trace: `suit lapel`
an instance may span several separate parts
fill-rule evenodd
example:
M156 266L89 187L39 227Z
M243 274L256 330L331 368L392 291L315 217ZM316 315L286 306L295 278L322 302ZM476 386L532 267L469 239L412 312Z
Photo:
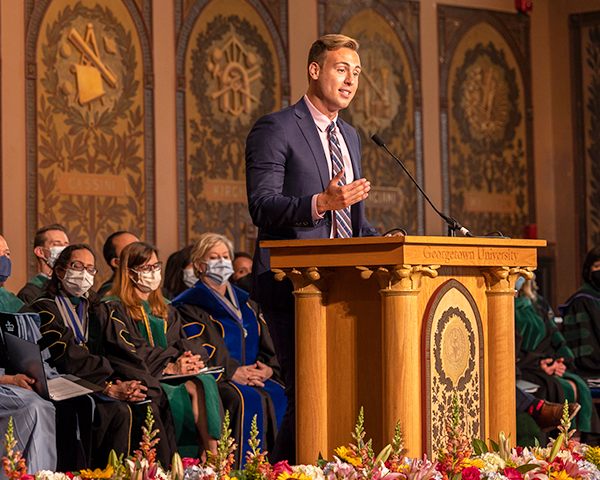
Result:
M317 128L303 98L295 106L295 113L297 117L297 123L312 153L319 172L323 190L326 188L330 180L329 175L329 171L326 157L322 147L322 143L318 133Z
M355 137L350 134L348 126L345 122L338 117L337 123L341 133L348 148L353 169L354 180L360 179L361 172L359 167L360 153L360 149L356 142Z

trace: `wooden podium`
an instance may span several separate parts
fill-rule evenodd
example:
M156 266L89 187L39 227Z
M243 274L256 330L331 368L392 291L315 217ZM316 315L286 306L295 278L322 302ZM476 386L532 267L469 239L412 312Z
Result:
M293 282L296 307L296 385L297 463L313 463L321 452L324 458L331 458L334 448L348 444L361 406L365 409L366 438L372 438L376 453L393 438L396 423L399 419L409 456L433 455L445 440L444 426L451 416L450 403L454 394L458 397L464 431L470 438L496 438L501 429L516 436L515 406L514 285L519 275L530 278L537 264L537 248L547 245L544 240L511 240L488 238L464 238L407 236L261 242L261 246L271 248L271 266L279 280Z

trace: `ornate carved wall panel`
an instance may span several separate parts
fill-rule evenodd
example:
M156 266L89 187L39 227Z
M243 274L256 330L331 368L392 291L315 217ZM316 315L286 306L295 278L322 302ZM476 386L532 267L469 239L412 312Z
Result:
M153 84L151 47L146 20L150 11L150 2L145 0L30 0L28 4L28 29L26 42L27 80L28 237L32 238L38 227L58 222L67 228L71 243L88 243L100 260L104 240L114 231L127 230L150 242L154 241L154 176ZM34 259L29 248L29 274L35 273ZM101 278L106 277L104 261L97 261Z
M529 17L525 15L501 13L490 11L438 5L438 16L440 67L440 94L444 209L475 234L482 235L497 230L510 237L522 238L525 225L535 223L530 57L529 46Z
M461 427L468 439L485 438L485 380L483 332L480 314L475 301L465 286L453 279L442 284L432 296L426 312L425 325L425 382L427 422L426 452L429 457L434 456L447 441L445 425L451 421L452 399L456 394L460 409Z
M600 244L600 12L570 15L572 77L575 100L573 104L575 157L576 205L580 235L579 251L582 264L588 250Z
M351 0L319 0L319 33L342 33L359 40L362 70L358 92L348 108L340 112L340 117L352 124L359 132L362 143L362 174L372 182L372 190L365 204L367 217L372 225L382 233L394 227L402 227L413 234L424 234L423 200L410 180L394 160L370 139L373 134L378 133L419 181L423 182L421 89L420 83L419 2L404 0L375 0L368 2L358 2Z
M234 241L236 248L252 251L255 235L248 211L245 187L245 140L251 128L259 117L289 105L289 90L287 58L287 0L230 0L226 2L205 0L187 1L176 0L178 93L177 91L177 114L179 221L179 240L181 246L193 241L201 233L211 231L224 234Z

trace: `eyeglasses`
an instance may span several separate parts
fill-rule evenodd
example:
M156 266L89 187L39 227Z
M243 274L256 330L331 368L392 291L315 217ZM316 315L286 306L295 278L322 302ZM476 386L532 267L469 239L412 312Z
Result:
M131 268L133 271L141 273L148 273L152 272L159 271L162 269L162 262L156 262L158 263L138 266L135 268Z
M77 271L81 271L85 270L90 274L94 276L97 272L98 270L92 265L85 265L81 262L79 261L75 261L68 265L69 269L70 268Z

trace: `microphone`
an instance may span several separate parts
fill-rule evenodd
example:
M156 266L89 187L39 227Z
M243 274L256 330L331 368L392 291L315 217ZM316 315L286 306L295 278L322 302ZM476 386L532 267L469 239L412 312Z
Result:
M455 232L458 231L467 237L473 237L470 231L458 223L458 221L451 217L439 211L432 202L428 196L399 158L392 153L386 145L382 138L378 134L374 134L371 138L378 146L384 148L390 156L396 160L418 189L437 214L448 224L449 235L453 237Z

